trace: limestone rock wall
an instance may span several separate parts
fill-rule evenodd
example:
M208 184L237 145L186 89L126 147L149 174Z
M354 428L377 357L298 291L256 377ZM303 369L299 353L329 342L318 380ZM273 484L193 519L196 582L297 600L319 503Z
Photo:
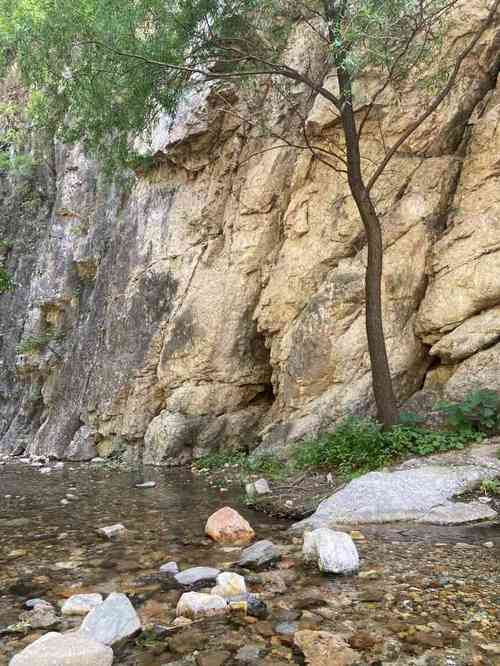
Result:
M294 439L326 429L348 413L371 414L373 407L363 308L363 282L366 253L363 232L344 179L306 152L278 146L279 140L260 138L246 119L254 102L236 90L229 91L233 113L221 112L212 89L188 101L174 123L162 118L155 135L156 167L123 183L106 184L98 166L77 147L55 145L53 155L30 177L1 176L0 236L10 241L0 260L16 279L16 290L0 296L0 450L64 455L85 437L98 446L128 445L131 451L142 450L146 463L176 463L218 448L272 449ZM500 169L499 27L489 31L465 65L458 89L401 151L377 185L376 200L383 217L385 247L384 318L391 366L400 402L430 393L458 399L473 387L500 388ZM387 91L375 109L363 143L367 171L424 105L422 94L410 89ZM323 99L310 100L299 86L293 93L318 144L341 140L338 127ZM327 86L335 83L313 31L301 29L287 57L293 62L309 59L308 70ZM462 47L471 24L484 16L486 3L479 0L462 6L450 30L450 49ZM295 137L293 115L264 90L260 101L279 131ZM375 75L360 81L354 94L360 109L377 83Z

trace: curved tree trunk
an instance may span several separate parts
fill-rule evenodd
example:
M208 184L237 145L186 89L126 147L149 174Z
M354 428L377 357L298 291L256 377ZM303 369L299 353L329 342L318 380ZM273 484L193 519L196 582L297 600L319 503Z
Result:
M381 288L383 261L383 252L382 235L380 222L363 179L360 156L359 141L352 101L351 79L343 67L339 66L337 72L341 97L341 115L346 146L347 166L349 187L354 198L367 235L368 256L365 283L366 309L366 330L371 367L374 396L379 420L386 430L397 423L399 419L398 407L394 393L387 355L383 326L381 294Z

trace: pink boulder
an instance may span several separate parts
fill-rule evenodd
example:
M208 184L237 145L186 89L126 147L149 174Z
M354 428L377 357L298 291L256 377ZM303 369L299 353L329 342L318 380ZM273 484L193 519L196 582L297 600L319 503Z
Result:
M214 513L208 518L205 529L206 534L216 542L225 544L246 545L254 538L255 532L247 521L236 511L229 507L224 507Z

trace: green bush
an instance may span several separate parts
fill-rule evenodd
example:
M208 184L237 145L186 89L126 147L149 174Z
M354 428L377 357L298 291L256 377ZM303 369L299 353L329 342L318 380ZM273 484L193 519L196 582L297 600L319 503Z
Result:
M0 295L6 292L13 290L15 285L13 280L9 273L2 267L0 265Z
M480 434L470 429L456 432L434 431L415 426L399 425L388 431L382 431L379 424L370 419L357 419L352 417L343 421L334 431L315 440L305 441L299 444L293 451L291 464L295 470L318 468L335 468L341 476L348 478L383 467L406 456L417 455L424 455L456 449L463 449L467 444L480 438Z
M500 396L496 391L489 389L484 389L469 392L461 403L454 402L442 401L437 404L435 408L445 414L451 427L458 430L473 429L482 432L491 433L500 431Z
M64 337L64 332L59 331L50 330L43 334L30 336L23 339L21 343L16 346L16 350L18 354L24 354L43 351L42 350L52 342L60 342Z

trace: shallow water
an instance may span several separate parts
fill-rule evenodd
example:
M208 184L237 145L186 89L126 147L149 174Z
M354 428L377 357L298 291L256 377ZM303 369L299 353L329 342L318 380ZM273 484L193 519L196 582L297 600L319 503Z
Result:
M72 593L124 591L131 597L145 621L170 623L174 616L176 599L160 589L154 579L160 564L174 559L182 568L198 565L215 565L222 568L238 558L239 549L223 549L204 537L204 525L210 513L228 504L244 515L256 530L258 538L270 538L293 549L286 522L253 512L244 505L241 488L228 485L227 493L207 485L205 481L187 471L146 468L142 473L96 465L66 465L63 470L43 474L28 465L10 464L0 468L0 627L17 622L25 599L40 596L56 604ZM377 581L355 577L333 581L301 567L297 549L290 592L269 598L277 609L298 607L296 596L314 588L322 590L327 604L340 616L320 629L370 630L385 639L395 633L412 655L428 648L411 642L400 626L390 629L395 621L421 626L429 620L445 624L440 636L448 636L451 653L476 650L473 639L453 636L454 619L459 618L457 628L476 628L473 610L479 619L477 644L492 640L498 629L500 576L498 558L500 551L500 525L491 524L456 528L397 524L359 527L366 539L358 544L364 569L377 568ZM183 646L170 647L175 653L157 656L141 646L131 648L117 663L155 666L175 660ZM0 638L0 664L7 663L8 657L36 637L32 633L18 644L15 637ZM274 638L259 636L252 624L236 631L233 642L263 641L272 655ZM122 522L128 530L125 538L110 542L97 535L97 528ZM279 649L289 652L264 663L289 663L291 659L302 663L286 642ZM372 592L374 584L380 599L360 604L361 595ZM133 484L145 480L157 481L156 488L136 489ZM459 582L441 587L434 582L443 574ZM219 630L211 629L213 637L230 630L219 621ZM68 493L77 496L66 504L60 504ZM485 656L478 664L498 663ZM406 590L417 590L415 601ZM192 629L187 642L195 639Z

